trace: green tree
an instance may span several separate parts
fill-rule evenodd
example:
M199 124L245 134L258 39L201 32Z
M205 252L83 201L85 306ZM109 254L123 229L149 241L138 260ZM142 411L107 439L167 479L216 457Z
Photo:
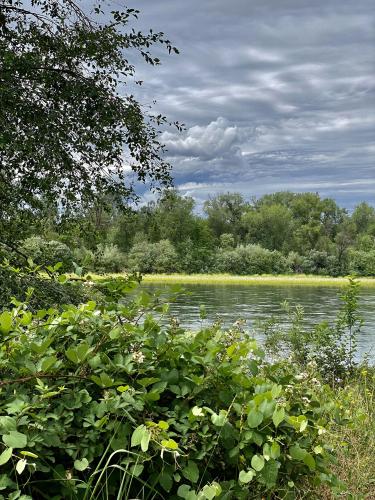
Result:
M291 212L288 208L280 204L264 205L262 204L258 209L254 209L249 211L243 216L242 221L247 240L252 243L257 243L270 250L281 250L284 248L288 248L293 228L293 221Z
M208 223L214 234L218 239L222 233L232 234L238 236L241 229L241 218L247 207L247 204L240 193L224 193L211 198L204 203L204 211L208 218Z
M72 0L0 0L0 222L3 226L22 209L25 216L39 205L41 197L59 201L61 206L71 205L107 193L121 197L135 197L126 174L130 169L138 180L164 185L170 184L170 165L163 160L163 148L158 139L158 127L167 120L162 116L156 116L137 101L128 85L134 79L135 71L132 52L137 52L148 64L157 65L161 62L149 50L152 45L164 45L169 52L178 52L161 33L142 33L130 28L129 23L139 14L135 9L113 10L110 5L106 11L98 4L80 6Z
M367 233L371 231L375 235L375 208L371 206L366 203L367 202L363 202L356 206L351 218L355 225L357 233Z

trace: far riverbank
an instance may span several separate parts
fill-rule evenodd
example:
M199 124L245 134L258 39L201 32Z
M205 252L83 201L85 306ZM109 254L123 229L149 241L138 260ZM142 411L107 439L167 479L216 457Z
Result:
M228 285L232 284L255 285L300 286L331 286L338 287L346 285L349 280L345 277L334 277L310 275L245 275L213 274L151 274L143 276L143 281L147 283L194 284L222 284ZM357 279L363 287L375 287L375 278L370 278L362 277Z

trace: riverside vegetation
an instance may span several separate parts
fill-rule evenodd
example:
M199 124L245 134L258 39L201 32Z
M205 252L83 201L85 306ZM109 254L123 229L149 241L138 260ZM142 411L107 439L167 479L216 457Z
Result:
M177 318L170 316L168 303L180 292L174 288L168 296L137 291L139 276L68 285L86 289L87 295L96 298L81 304L38 309L30 288L24 301L12 298L12 308L4 309L0 316L2 347L0 354L1 381L0 426L1 443L0 466L0 498L97 499L123 498L156 499L268 499L321 498L345 495L349 498L370 498L373 464L368 459L362 426L368 422L367 437L373 447L373 377L371 368L357 367L355 359L355 337L362 320L356 315L357 283L352 279L343 295L343 307L334 325L322 324L313 332L304 332L302 316L296 311L290 329L282 332L274 323L265 325L267 355L238 322L226 330L219 322L192 332L181 328ZM49 269L54 286L67 287L68 277L59 274L58 265ZM269 360L276 345L283 346L286 356ZM17 275L20 269L5 265L8 272ZM369 483L363 484L359 474L365 472ZM353 408L353 396L360 404Z
M87 208L81 207L65 215L47 203L40 209L34 222L25 230L22 250L37 263L47 265L62 260L64 269L73 271L76 266L90 272L105 272L138 271L144 273L226 273L238 275L265 274L311 274L337 276L355 275L362 276L375 276L375 209L366 203L359 204L351 214L339 207L332 198L321 199L317 193L274 193L248 202L238 193L220 194L206 201L203 208L205 216L199 216L194 211L194 200L169 189L161 194L158 200L136 210L125 207L120 211L108 196Z
M277 193L248 202L238 194L222 194L205 202L205 218L195 215L193 200L171 189L171 166L164 159L160 133L168 121L137 101L134 90L136 53L148 65L159 66L160 47L175 55L178 51L162 33L134 28L139 11L102 3L59 0L0 1L0 263L0 500L167 499L224 499L371 498L374 478L374 369L356 364L355 341L360 322L356 314L356 284L351 281L338 322L306 333L299 311L286 332L274 324L264 325L268 340L263 350L238 323L226 330L219 322L192 332L182 328L167 308L171 298L137 291L138 275L93 282L59 273L134 271L151 272L308 273L338 275L375 275L374 208L362 202L350 215L333 201L312 193ZM158 201L133 211L136 181L147 182L162 193ZM284 353L282 359L273 356L277 344Z

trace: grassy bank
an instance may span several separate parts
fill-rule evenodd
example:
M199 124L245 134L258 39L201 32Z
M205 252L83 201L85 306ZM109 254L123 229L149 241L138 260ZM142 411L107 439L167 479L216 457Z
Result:
M332 446L336 453L337 462L332 469L337 477L347 485L348 491L341 497L354 500L375 500L375 463L373 458L375 453L375 371L370 368L361 370L360 376L346 386L336 391L336 402L343 410L348 421L346 425L331 428L326 438L327 445ZM327 487L316 490L316 498L323 500L333 500L337 497Z
M343 277L338 278L312 275L255 275L244 276L224 274L153 274L143 276L143 281L147 283L162 283L201 284L223 284L263 285L298 286L342 286L347 284L347 278ZM359 281L363 287L375 287L375 278L360 278Z

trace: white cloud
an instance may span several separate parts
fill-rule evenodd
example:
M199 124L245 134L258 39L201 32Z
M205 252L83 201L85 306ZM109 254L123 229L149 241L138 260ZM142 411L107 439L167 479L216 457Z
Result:
M238 150L238 145L243 139L243 132L236 126L231 126L223 117L219 117L205 126L195 126L191 127L181 136L166 131L161 138L166 147L170 156L184 156L203 159L206 160L221 157L229 152L234 150L234 152Z

